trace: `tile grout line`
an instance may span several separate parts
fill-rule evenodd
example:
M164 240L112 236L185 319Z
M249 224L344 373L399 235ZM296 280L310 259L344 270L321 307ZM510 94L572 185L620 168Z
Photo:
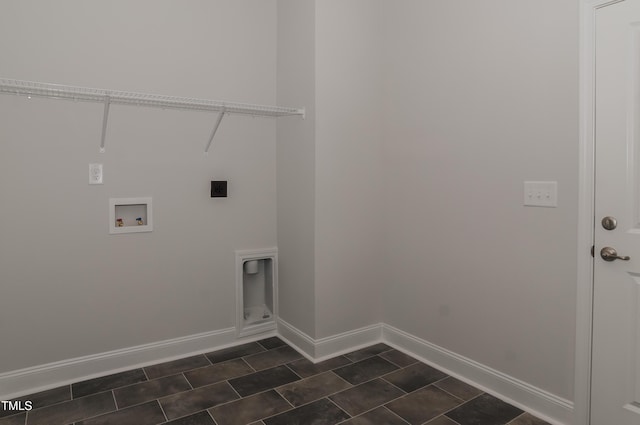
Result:
M386 407L384 404L380 404L358 414L359 415L352 416L345 412L346 413L351 417L342 421L335 425L343 424L351 419L359 417L371 412L375 410L380 408L384 409L392 414L397 417L404 422L409 425L411 425L410 423L400 416ZM394 399L390 401L397 400L395 399ZM338 404L336 403L334 402L334 404Z
M242 357L237 357L223 362L219 362L208 366L202 367L186 370L176 375L168 375L167 377L171 376L175 376L182 375L185 379L191 388L193 390L207 386L227 381L231 379L234 379L246 376L251 374L257 372L254 368L243 360ZM194 387L186 375L186 373L218 365L222 365L236 360L241 360L246 366L253 371L245 373L225 379L222 379ZM162 379L161 377L157 379Z
M160 404L160 407L166 419L166 421L161 423L161 425L163 425L167 422L179 420L181 420L200 413L205 412L209 413L208 410L212 408L212 407L188 413L178 417L172 419L168 419L164 410L158 400L154 400L154 401L158 401L158 404ZM223 403L221 404L225 404L227 403ZM209 416L211 416L210 413ZM217 406L212 406L215 407Z
M190 371L185 371L180 374L185 380L191 389L192 390L194 390L195 389L185 374L185 372L189 372Z
M242 360L249 368L253 370L253 372L227 379L218 381L194 388L193 390L212 385L219 384L224 382L229 386L238 397L237 399L227 401L227 402L220 403L214 406L212 406L204 410L208 412L209 416L211 416L213 420L217 423L208 409L212 409L216 407L228 404L250 397L270 391L276 388L269 388L259 392L249 395L245 397L241 396L228 380L242 377L247 376L253 373L259 372L244 360L243 356L230 359L223 362L218 362L211 365L224 363L236 360ZM163 397L161 398L165 398L173 396L177 394L182 394L188 392L192 390L186 390ZM191 387L191 384L185 375L185 378ZM296 376L300 379L299 375L292 371ZM189 415L183 416L186 417L195 413L190 413ZM193 370L202 369L200 368L194 368ZM184 372L189 372L189 370ZM179 417L175 419L180 419ZM267 351L269 350L264 350ZM278 366L273 366L276 367ZM197 413L199 412L194 412Z
M324 399L346 414L350 418L338 423L341 424L349 420L352 416L330 398L339 393L379 379L402 392L403 394L376 406L353 417L361 416L379 408L383 409L406 423L407 421L388 408L387 405L397 400L410 395L415 392L429 387L436 388L461 403L430 419L429 423L473 401L487 393L478 389L480 393L466 400L437 385L452 377L449 375L409 392L407 392L395 384L387 380L387 376L423 362L412 358L413 362L404 366L382 356L393 351L393 346L385 350L355 361L346 356L355 353L360 350L339 356L351 363L318 372L312 369L310 376L304 377L291 368L293 363L304 360L304 357L284 361L258 370L250 364L245 358L270 352L275 352L274 356L277 361L279 351L286 356L285 349L289 344L285 344L269 349L256 340L257 346L263 351L242 356L231 358L221 362L213 363L205 353L201 354L209 365L201 366L150 380L145 367L139 368L143 373L145 381L120 386L84 395L80 397L74 396L74 385L84 382L69 383L68 387L70 399L51 404L34 410L35 412L54 406L93 396L110 391L114 404L115 410L86 418L79 419L80 421L90 419L124 410L119 406L115 396L115 391L124 388L142 384L172 376L181 377L187 382L189 389L125 407L130 408L141 405L150 401L155 401L160 408L166 422L170 422L159 400L179 394L183 394L200 388L225 382L238 398L212 407L204 410L214 423L218 424L210 410L215 407L246 399L272 390L291 407L287 410L258 420L257 423L265 424L264 420L308 405ZM348 384L348 387L338 390L296 407L281 392L283 387L307 380L321 375L329 372L341 382ZM229 381L255 373L282 366L291 372L298 379L275 387L271 387L245 397L241 396ZM195 388L186 375L187 373L219 364L235 361L240 360L251 372L211 383ZM396 367L397 369L374 377L358 384L352 384L336 372L338 369L352 365L376 357ZM508 420L504 425L509 425L528 412L522 410L520 414ZM29 424L33 412L26 412L23 425ZM445 420L449 420L452 424L461 425L447 416ZM186 417L200 412L193 412L185 416ZM134 369L122 373L134 371Z
M164 409L160 400L165 399L199 389L210 386L222 383L227 381L222 381L218 381L214 383L205 385L192 389L177 392L156 398L137 403L126 407L130 408L142 405L153 401L157 401L161 408L164 414ZM179 419L190 415L196 413L200 412L208 409L204 409L197 412L193 412L175 419ZM218 404L220 405L228 403L228 402ZM172 376L180 376L178 375L169 375ZM230 385L229 385L232 389L234 388ZM187 383L191 384L187 380ZM210 407L216 407L218 405Z
M73 385L90 381L92 380L81 381L70 384L70 389L71 399L50 405L44 407L54 406L52 405L60 404L64 402L76 400L87 397L92 396L110 391L114 391L128 387L140 384L147 382L153 381L154 380L149 380L143 368L136 368L117 373L118 374L131 372L137 370L142 370L146 380L139 382L131 383L118 386L110 388L103 389L77 397L73 397ZM111 375L106 375L93 379L98 379L106 377ZM160 377L155 379L161 379ZM166 375L169 376L174 376L172 375Z
M268 388L246 396L241 396L236 390L230 382L227 382L230 380L220 381L221 382L226 382L236 393L239 397L239 399L232 400L219 404L220 405L228 404L238 400L243 399L265 393L269 391L275 391L280 395L277 389L289 384L300 381L306 378L302 378L292 370L290 371L299 377L297 380L275 387ZM236 378L245 377L249 375L249 374L239 376ZM261 371L257 371L253 373L260 372ZM235 379L235 377L229 379ZM283 366L282 364L278 366ZM277 365L273 367L278 367ZM263 370L268 370L267 368ZM288 400L284 399L288 402ZM286 364L283 365L286 366ZM216 407L218 406L213 406Z
M411 425L409 422L394 412L390 409L384 405L379 406L392 414L396 417L397 417L404 422L410 425Z
M109 389L110 390L106 390L91 394L88 394L74 399L66 400L26 412L28 414L25 418L25 425L28 423L29 418L30 414L38 412L55 406L59 406L63 404L68 403L86 398L93 397L110 392L112 393L112 399L113 397L113 390ZM112 410L85 418L80 418L81 421L101 416L105 414L112 413L117 411L117 405L114 398L114 407L116 407L116 410ZM77 420L73 423L78 422Z
M378 345L376 344L373 345L369 347L365 347L359 350L357 350L353 352L343 354L343 356L350 360L353 363L357 363L361 361L366 360L370 358L375 356L379 356L381 354L388 353L389 351L396 350L392 347L387 345L388 349L378 352L379 353L369 355L358 360L352 360L348 357L347 356L354 354L367 349L373 346ZM385 360L387 359L382 358Z
M309 405L313 403L317 402L323 399L325 399L335 405L332 401L328 399L328 396L318 398L318 399L302 404L299 406L294 406L283 396L274 388L274 389L291 407L290 409L280 412L274 414L269 416L264 417L257 420L264 423L264 420L272 418L295 410ZM349 417L350 420L353 417L346 412L345 412ZM341 411L345 411L338 406L337 406Z
M171 373L166 374L155 377L151 379L146 380L151 381L169 377L178 375L182 373L196 370L201 369L208 367L213 366L213 365L205 355L205 359L210 363L209 365L199 366L188 369L172 371ZM173 360L176 361L186 359L192 357L198 357L196 356L190 356L184 358ZM146 367L154 366L158 366L156 365L151 365ZM146 370L144 375L147 376ZM157 365L163 364L162 362ZM165 363L171 363L172 361Z
M460 423L444 415L446 414L443 413L431 419L423 425L428 425L433 422L437 419L443 417L450 421L455 425L461 425Z
M296 372L292 370L293 374L294 373L301 379L285 384L257 393L258 394L273 390L283 399L291 406L291 409L260 419L260 421L303 407L323 399L326 399L332 403L337 404L328 398L331 396L337 394L342 391L349 389L354 388L354 385L350 383L343 378L336 374L331 369L326 371L315 374L305 378L300 377ZM279 390L285 386L298 382L306 380L315 377L325 373L331 373L338 378L346 383L351 387L341 390L337 391L333 393L325 395L317 399L302 404L298 406L294 406ZM337 407L343 411L351 418L349 414L338 406ZM285 364L290 370L292 369L288 367L288 364Z
M39 407L32 409L33 412L34 411L46 408L64 403L69 402L74 400L73 395L71 389L71 385L73 384L68 384L69 390L69 395L70 397L67 401L67 399L56 402L45 406ZM22 412L19 412L14 415L10 415L6 417L1 418L5 419L12 416L16 416L20 414ZM38 393L33 393L35 394L27 395L19 398L29 397L34 395ZM27 414L32 411L29 411L28 410ZM58 388L63 388L64 386L60 387ZM26 418L25 420L25 425L26 425Z
M400 399L406 397L410 395L414 392L425 388L431 385L431 384L426 385L415 390L411 392L407 392L401 388L390 382L385 379L383 377L378 378L380 379L392 386L398 389L404 393L402 395L387 401L383 404L383 406L387 404Z
M457 425L461 425L459 423L446 415L448 413L460 407L479 396L479 395L472 398L466 401L454 395L449 393L442 389L438 387L433 383L426 386L419 388L422 389L426 388L430 386L434 386L444 392L448 394L461 401L461 403L456 406L449 409L443 412L432 418L427 422L423 425L428 425L432 421L440 417L445 417L449 420L453 422ZM391 409L386 409L394 413ZM507 423L503 425L508 425ZM387 407L383 405L385 408ZM445 379L447 378L442 378Z
M301 359L304 358L301 356L298 358L287 360L282 361L282 363L278 363L271 365L270 365L259 370L254 367L245 360L244 359L244 357L242 359L253 368L254 370L259 371L270 369L274 367L285 365ZM249 356L244 356L246 357L251 357ZM261 353L256 353L259 354L263 354Z
M246 356L244 356L237 358L239 359L246 365L255 372L259 372L243 358ZM245 376L247 375L243 375L241 376Z
M278 389L284 387L282 386L288 385L294 382L300 382L298 381L294 381L290 383L282 385L278 387L273 388L273 389L276 393L277 394L291 406L291 410L297 408L279 391L278 390ZM276 415L271 415L274 416Z
M473 400L474 400L484 394L487 394L484 392L481 393L465 401L463 399L463 402L457 406L453 407L450 409L441 413L439 416L446 416L446 414L451 412L459 408ZM457 421L456 421L451 418L447 416L447 419L451 420L457 423ZM446 391L441 389L441 390L446 392ZM436 386L436 387L440 389L440 388ZM455 397L459 399L461 398Z
M342 408L336 403L332 400L327 397L325 397L329 403L333 404L334 406L347 415L348 419L346 420L352 419L354 416L351 415Z
M265 390L245 397L241 397L237 399L228 401L223 403L221 403L208 409L207 410L209 414L217 425L217 422L209 410L217 407L229 404L243 400L252 397L269 392L270 391L274 391L290 405L291 405L286 398L282 397L278 391L274 388L270 388ZM285 410L285 411L274 414L258 420L253 422L261 421L264 419L273 417L286 412L293 410L294 407L292 405L292 409Z
M434 386L444 392L447 392L441 389L434 384L450 377L448 374L446 376L436 381L430 383L418 388L414 391L408 392L384 378L389 375L406 369L420 362L417 361L406 366L401 366L396 364L391 361L380 356L381 352L375 356L377 356L384 360L386 360L398 367L399 368L395 370L371 379L362 383L355 385L351 384L332 370L333 373L350 384L354 388L376 379L380 379L397 389L403 392L401 396L391 399L381 404L361 413L355 417L360 416L379 408L383 408L399 418L404 422L409 423L404 419L391 410L386 407L387 404L408 396L414 392L431 386ZM464 400L451 394L455 398L461 401L461 402L456 408L465 403ZM445 415L443 413L435 417ZM436 419L434 417L430 420ZM334 393L333 395L338 393Z
M338 378L349 385L351 387L348 389L353 388L357 385L352 384L342 377L336 373L334 373L336 372L332 369L325 372L320 373L331 373ZM330 395L334 395L345 390L340 390L342 391L338 391ZM316 376L320 375L319 373L318 375L314 375Z
M331 371L335 371L336 369L340 369L352 366L360 362L376 357L380 358L382 360L387 362L393 366L397 367L397 369L392 370L357 384L351 384L355 386L363 384L382 377L399 371L415 364L415 363L411 365L403 367L396 365L389 361L383 358L377 354L357 362L352 362L352 364L346 365L331 369Z
M308 405L324 398L328 399L332 396L337 394L343 391L350 390L356 386L347 381L343 378L338 375L332 370L329 370L306 378L302 378L298 381L294 381L287 384L284 384L278 387L272 388L295 409L301 407ZM342 389L329 394L323 396L319 398L297 406L292 405L290 401L283 395L278 390L285 386L321 375L327 373L331 373L335 376L343 381L349 385L349 388Z
M293 404L276 389L272 389L288 404L289 404L290 408L284 411L265 417L259 419L259 421L263 423L264 425L264 420L273 417L295 410L296 408Z
M504 425L509 425L511 424L517 419L523 416L528 412L524 411L521 414L512 419L506 424Z
M208 408L207 410L205 410L210 418L211 418L214 424L215 425L217 425L217 422L210 411L209 410Z
M240 398L226 402L213 407L212 408L239 401L251 397L273 391L292 407L287 410L257 420L264 424L263 420L269 418L276 416L282 413L288 412L296 408L276 389L285 385L302 380L303 378L293 370L287 366L288 363L279 364L265 369L257 370L244 359L246 357L270 351L263 346L258 341L258 344L266 350L260 353L255 353L247 356L243 356L236 358L241 360L251 369L256 373L265 370L284 365L288 369L296 376L298 377L298 381L293 381L287 384L284 384L279 387L274 387L263 390L245 397L241 396L229 381L228 379L220 382L226 382L238 396ZM217 425L217 423L211 412L207 408L207 411ZM241 377L250 375L250 373L229 379L239 378ZM289 362L290 363L300 359L296 359Z
M139 406L143 404L151 402L155 400L159 400L188 392L193 390L194 389L190 389L181 391L166 395L153 399L146 400L141 402L138 402L129 406L125 407L128 408ZM145 382L142 382L138 384L144 384ZM178 375L170 375L173 376L180 376ZM160 379L164 379L162 378L157 378ZM151 382L152 381L148 381L146 382ZM137 384L132 384L135 385L139 385ZM188 381L187 379L187 383L189 383ZM205 385L206 386L210 384ZM198 387L201 388L203 387Z
M69 400L65 400L42 407L42 409L67 402L69 402L83 398L97 395L109 391L114 402L115 411L122 410L118 406L117 400L115 398L115 391L119 389L141 384L164 378L171 376L183 376L192 390L194 389L191 383L184 374L186 371L173 375L169 375L158 377L154 379L150 379L145 368L139 368L142 372L146 380L138 383L128 384L105 390L106 391L100 391L84 395L80 397L74 397L73 385L77 383L72 383L68 385L70 398ZM128 406L126 408L134 407L152 401L157 401L161 408L166 419L166 415L159 401L161 399L157 398ZM242 356L227 360L230 361L240 359L250 369L257 373L256 369L246 362ZM214 383L226 382L238 396L241 400L243 398L237 392L233 386L231 386L228 380L221 380ZM214 365L206 355L202 354L210 366ZM260 344L259 345L262 353L270 351ZM298 379L302 379L296 372L288 368ZM181 392L169 395L167 397L190 391L191 390L181 391ZM27 424L28 419L27 415L25 415L25 425ZM204 367L197 367L199 368L189 369L188 371L200 369ZM97 416L114 412L114 411L103 413ZM274 349L280 348L287 345L281 345L283 346L275 347ZM130 371L122 371L126 373ZM219 362L220 364L225 362ZM132 371L137 369L131 369ZM206 385L212 385L211 383ZM253 353L256 354L261 354L259 353ZM85 381L80 381L79 383Z
M412 363L409 364L405 366L403 366L391 360L386 358L379 355L378 356L396 366L400 369L403 369L410 366L414 365L420 361L416 360ZM383 354L385 353L381 353L379 354Z
M438 389L455 398L462 401L461 405L472 399L473 399L484 393L484 391L468 400L464 400L464 399L456 395L437 385L439 383L445 380L446 379L450 378L450 376L445 377L447 378L443 378L431 384L438 388Z
M292 363L291 362L283 364L287 369L291 371L294 375L298 377L298 380L302 380L305 379L301 377L301 376L288 366L289 363ZM280 366L282 366L281 364ZM295 382L294 380L293 382Z
M155 400L158 405L159 406L162 413L165 419L165 422L169 422L169 420L164 409L161 404L159 399L157 399Z
M204 357L207 362L209 362L209 366L212 366L213 364L213 363L208 357L205 353L200 354Z
M239 398L235 400L231 400L227 402L219 404L220 405L230 403L239 399L243 399L244 397L238 393L238 392L235 388L229 381L230 380L226 380L221 382L225 382L233 391ZM214 406L211 408L216 407L218 406ZM254 395L253 393L252 395Z
M14 413L12 413L6 416L0 417L0 420L6 420L9 418L15 417L20 415L23 413L27 413L24 411L17 411Z
M204 369L215 365L213 364L208 364L210 365L201 366L176 372L175 374L172 374L161 376L153 379L160 379L165 378L170 376L174 376L180 374L186 373L187 372L196 371L202 369ZM220 362L223 363L225 362Z
M349 385L349 388L345 388L323 396L319 398L297 406L292 405L294 409L303 407L324 398L328 399L332 403L337 405L330 397L335 395L344 391L350 390L364 384L372 381L376 379L383 379L382 376L375 377L359 384L353 384L348 381L344 378L335 372L335 370L345 366L339 366L339 367L315 374L305 378L300 377L300 381L316 377L325 373L331 373L339 379ZM278 391L278 389L291 384L298 381L293 381L293 382L286 384L273 388L283 398L290 404L292 403ZM389 402L403 397L409 394L400 388L392 384L385 380L388 383L404 393L400 396L388 401ZM384 405L379 405L360 414L363 414L372 410L379 407L384 407ZM351 418L353 417L347 412L343 409L337 406L343 411ZM402 369L400 366L400 368L388 373L392 373ZM373 357L374 356L368 357L366 359ZM287 363L285 366L289 367ZM350 363L354 365L354 362Z
M115 396L115 392L116 391L112 390L111 391L112 398L114 402L114 405L116 409L115 411L116 411L120 410L118 406L117 400L116 400Z

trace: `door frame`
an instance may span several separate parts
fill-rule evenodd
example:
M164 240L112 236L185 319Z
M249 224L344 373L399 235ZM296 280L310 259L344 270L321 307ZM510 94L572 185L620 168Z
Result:
M626 0L580 0L579 71L579 151L578 235L576 322L575 366L574 393L574 425L590 425L591 390L593 297L594 283L593 267L594 261L590 251L594 243L595 218L594 197L595 179L595 16L598 9Z

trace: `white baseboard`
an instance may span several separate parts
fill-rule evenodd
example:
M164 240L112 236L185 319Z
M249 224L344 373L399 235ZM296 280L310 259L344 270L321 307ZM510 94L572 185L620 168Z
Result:
M24 395L30 394L68 384L144 366L211 351L228 346L246 342L249 339L237 340L235 327L173 339L92 355L36 366L0 374L0 400L7 400ZM267 336L263 334L260 338Z
M277 334L308 359L317 362L379 342L384 342L393 347L436 367L444 372L494 395L555 425L571 424L574 409L572 402L556 396L534 386L386 324L377 324L317 340L307 335L282 319L277 320ZM209 332L82 357L57 362L0 374L0 400L6 400L80 381L175 359L208 352L276 335L275 331L237 340L235 327Z
M325 338L315 340L285 321L278 319L278 334L311 361L317 362L379 342L383 342L441 370L446 373L498 397L554 425L566 425L572 423L573 411L573 403L480 363L443 348L386 324L377 324Z
M316 362L315 357L316 348L315 350L316 341L305 333L301 331L287 322L280 318L277 318L277 331L280 337L288 343L307 359L313 362Z
M278 332L280 336L295 348L308 359L315 363L379 342L382 340L382 324L377 324L357 329L328 337L318 339L314 339L285 321L278 318Z
M315 355L315 361L318 362L368 346L382 341L382 324L376 324L316 340Z
M554 425L566 425L572 423L573 413L573 402L562 398L482 364L407 333L384 323L382 331L382 340L397 349L415 357L455 377L502 399Z

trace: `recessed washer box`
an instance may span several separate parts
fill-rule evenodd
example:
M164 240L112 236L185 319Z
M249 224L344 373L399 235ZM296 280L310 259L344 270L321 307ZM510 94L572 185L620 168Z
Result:
M153 230L152 197L140 197L138 198L109 198L109 233L114 234L148 232Z

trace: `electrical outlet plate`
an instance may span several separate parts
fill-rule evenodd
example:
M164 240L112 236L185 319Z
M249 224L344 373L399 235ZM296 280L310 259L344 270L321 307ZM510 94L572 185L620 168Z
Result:
M524 206L549 207L553 208L557 206L558 199L557 192L557 181L524 181Z
M89 185L98 185L103 184L103 165L96 163L90 163L89 166Z

